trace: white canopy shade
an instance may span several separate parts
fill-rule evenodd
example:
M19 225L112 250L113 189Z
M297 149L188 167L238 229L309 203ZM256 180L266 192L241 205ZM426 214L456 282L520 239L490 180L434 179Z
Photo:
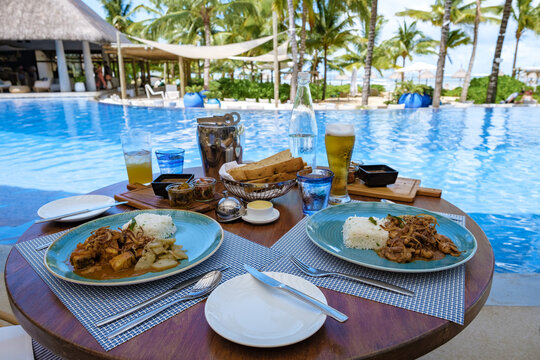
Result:
M229 59L236 60L246 61L259 62L274 62L274 53L275 52L271 51L267 53L259 56L251 57L233 56ZM285 61L291 59L291 57L287 53L289 42L286 41L277 48L278 56L278 61Z
M420 79L431 79L435 78L435 76L431 71L427 70L420 73Z
M229 58L233 56L241 54L261 45L271 40L274 36L270 35L259 39L227 45L205 46L185 45L165 44L132 36L131 37L136 40L151 46L176 55L181 57L195 59L222 59Z
M404 72L412 72L428 70L436 70L436 66L422 62L417 62L407 66L397 70L395 71L399 73Z
M461 79L465 78L466 74L466 71L462 68L461 68L452 75L450 76L453 78L461 78Z

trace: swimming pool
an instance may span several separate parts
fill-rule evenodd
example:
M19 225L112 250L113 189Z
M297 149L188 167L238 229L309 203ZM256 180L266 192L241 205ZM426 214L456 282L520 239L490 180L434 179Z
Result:
M469 108L465 109L370 111L321 111L316 113L319 129L317 164L327 165L323 136L325 124L334 121L349 121L354 123L357 134L353 158L372 164L383 163L397 169L401 176L420 178L423 186L442 188L444 197L470 214L483 228L494 248L497 272L540 273L540 172L537 165L540 160L540 108ZM3 170L0 174L0 185L4 189L22 188L71 193L85 193L127 178L119 137L120 132L128 127L146 129L153 133L156 146L171 142L186 149L185 167L200 165L195 129L195 118L225 111L122 107L85 100L55 100L18 99L0 101L0 157ZM240 111L245 127L245 158L257 159L287 147L287 130L290 113L286 111Z

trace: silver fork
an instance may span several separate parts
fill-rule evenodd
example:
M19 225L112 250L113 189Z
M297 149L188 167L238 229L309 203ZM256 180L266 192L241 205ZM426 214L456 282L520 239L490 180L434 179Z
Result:
M414 296L414 292L404 288L381 281L373 279L355 275L342 273L338 272L332 272L314 268L304 263L295 257L290 255L291 262L301 271L307 275L315 277L323 277L332 275L344 277L350 279L369 285L381 288L399 293L405 295L410 296Z

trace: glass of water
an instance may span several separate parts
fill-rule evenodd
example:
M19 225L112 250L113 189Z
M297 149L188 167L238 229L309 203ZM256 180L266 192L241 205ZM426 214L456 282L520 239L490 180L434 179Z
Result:
M161 174L182 174L183 172L184 158L185 150L180 148L168 148L166 149L159 149L155 151L156 156L160 170Z
M307 215L311 215L318 211L327 207L334 174L332 171L324 169L308 169L297 172L297 179L302 196L303 206L303 213Z

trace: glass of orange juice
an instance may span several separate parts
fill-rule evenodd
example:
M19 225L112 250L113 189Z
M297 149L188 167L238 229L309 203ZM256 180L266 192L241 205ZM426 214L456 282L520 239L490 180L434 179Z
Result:
M129 182L131 184L143 184L151 182L153 180L152 169L152 163L151 136L149 132L138 130L129 130L121 134L121 139Z

